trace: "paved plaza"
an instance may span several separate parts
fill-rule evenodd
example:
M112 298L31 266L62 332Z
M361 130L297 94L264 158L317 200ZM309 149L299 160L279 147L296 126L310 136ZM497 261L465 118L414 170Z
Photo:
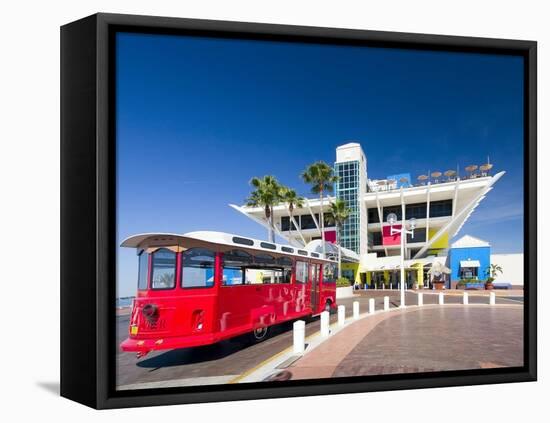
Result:
M523 366L523 308L519 306L470 306L448 305L443 307L431 306L381 314L354 323L287 368L293 379L390 374Z
M368 290L357 292L354 297L339 300L338 304L345 306L349 325L299 360L294 360L285 370L294 379L412 372L514 366L522 364L523 332L523 297L515 293L497 292L496 306L480 306L488 303L488 292L470 292L470 306L462 306L462 292L450 291L445 293L445 306L439 307L437 292L424 291L424 308L411 307L403 311L395 309L399 306L399 291ZM117 385L122 389L228 383L292 346L292 322L273 327L270 338L260 344L252 344L244 337L238 337L209 346L153 352L140 360L133 353L117 353ZM378 314L352 323L352 302L359 301L361 313L367 312L369 299L374 297L377 311L383 309L383 296L390 296L391 312ZM122 314L117 317L117 336L120 343L127 335L129 316ZM306 336L314 335L320 329L319 318L307 319ZM406 304L413 305L417 303L417 294L409 291L406 295ZM333 324L337 317L334 313L330 319Z

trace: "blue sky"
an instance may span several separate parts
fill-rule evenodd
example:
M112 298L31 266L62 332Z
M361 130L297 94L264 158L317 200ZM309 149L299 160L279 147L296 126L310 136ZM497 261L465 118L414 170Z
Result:
M267 231L227 206L231 203L241 204L250 193L249 178L270 173L305 196L311 194L298 175L315 159L334 163L336 146L352 140L360 142L367 156L370 179L408 171L413 175L483 163L489 154L495 169L507 172L464 225L459 236L467 233L491 242L494 252L521 252L523 236L523 86L523 69L520 57L391 49L157 35L117 34L117 135L118 241L136 233L160 231L182 233L195 230L220 230L264 239ZM133 250L118 248L118 296L135 294L138 261Z

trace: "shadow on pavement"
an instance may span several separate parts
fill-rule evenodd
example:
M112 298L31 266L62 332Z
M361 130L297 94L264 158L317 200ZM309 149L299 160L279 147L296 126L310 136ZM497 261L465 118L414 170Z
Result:
M56 381L52 381L54 382L37 382L36 385L46 391L57 396L61 395L60 394L60 382Z
M249 334L245 334L237 337L214 344L204 346L169 350L149 358L145 358L135 364L139 367L152 369L208 362L222 359L237 352L246 350L251 347L262 344L257 344L252 341ZM292 330L292 323L287 322L270 327L271 331L269 338L263 342L268 342L270 338Z

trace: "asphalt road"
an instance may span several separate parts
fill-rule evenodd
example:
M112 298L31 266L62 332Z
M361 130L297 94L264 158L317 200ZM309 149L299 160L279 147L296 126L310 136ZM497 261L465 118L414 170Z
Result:
M122 388L150 382L172 381L173 385L225 383L288 347L292 345L292 321L272 327L270 337L263 342L256 344L251 343L246 335L209 346L152 352L142 359L137 359L135 353L125 353L119 350L117 354L117 386ZM352 316L352 301L359 301L361 313L367 311L369 298L375 297L377 310L383 308L383 296L390 295L390 307L399 307L399 291L371 291L361 291L359 296L339 300L337 304L346 306L346 316ZM117 343L119 344L127 337L129 320L129 315L117 316ZM306 323L306 336L313 334L319 330L319 318L314 318ZM511 297L497 296L497 303L517 304L523 301L522 297ZM470 295L470 304L489 302L487 296L476 295L473 291ZM439 298L430 291L426 291L423 304L436 304ZM446 295L445 303L462 303L462 295ZM406 293L406 304L416 304L417 295L413 293ZM331 314L331 321L336 321L336 314Z

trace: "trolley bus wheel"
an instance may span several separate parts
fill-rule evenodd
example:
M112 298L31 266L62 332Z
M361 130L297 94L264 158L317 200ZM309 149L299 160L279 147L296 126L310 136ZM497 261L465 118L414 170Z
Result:
M331 305L332 304L330 300L327 300L325 304L324 311L328 311L327 312L331 313L332 310Z
M252 341L257 343L261 342L267 338L268 332L269 332L268 327L260 327L255 329L252 333Z

